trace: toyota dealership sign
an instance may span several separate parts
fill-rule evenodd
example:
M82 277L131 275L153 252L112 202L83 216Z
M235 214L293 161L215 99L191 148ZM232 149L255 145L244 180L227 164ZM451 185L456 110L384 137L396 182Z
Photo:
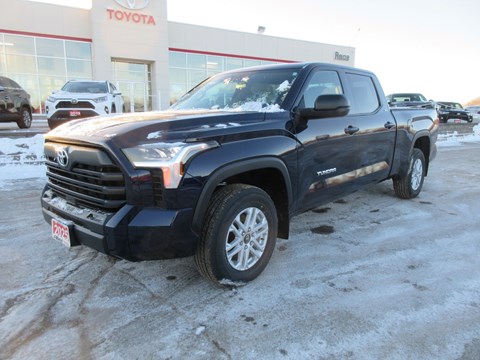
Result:
M109 8L107 8L107 15L110 20L114 20L118 21L129 22L140 24L151 25L156 25L154 17L151 15L140 13L137 11L147 7L149 3L149 0L113 0L120 6L131 11L123 10L125 9L120 10Z

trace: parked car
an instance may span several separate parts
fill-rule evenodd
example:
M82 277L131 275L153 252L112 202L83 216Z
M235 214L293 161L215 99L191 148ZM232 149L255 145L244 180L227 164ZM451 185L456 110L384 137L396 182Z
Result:
M30 128L32 121L32 107L30 101L30 95L16 82L6 77L0 76L0 122L16 122L19 128Z
M463 120L469 122L473 122L473 116L465 109L464 109L460 103L453 102L437 101L437 110L439 117L441 123L447 123L449 119L458 119Z
M52 93L47 99L45 103L45 110L47 117L49 128L52 129L70 120L120 112L124 112L124 103L121 94L113 84L107 81L79 80L73 80L67 82L60 91Z
M388 103L390 107L416 107L431 108L435 108L435 102L432 100L427 100L426 97L419 93L395 93L386 96Z

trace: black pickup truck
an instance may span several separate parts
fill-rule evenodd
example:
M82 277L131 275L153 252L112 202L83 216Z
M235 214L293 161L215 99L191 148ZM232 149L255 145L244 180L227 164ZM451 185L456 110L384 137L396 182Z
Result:
M52 237L70 246L84 245L113 256L134 261L180 257L193 255L200 273L215 282L252 280L262 272L272 255L277 237L288 238L291 217L353 192L367 185L392 178L395 194L402 198L415 198L420 192L431 161L435 157L438 121L435 109L408 108L390 109L377 78L373 73L352 68L320 63L297 63L243 69L219 74L203 82L186 94L167 111L117 115L70 122L48 133L44 139L48 181L41 197L44 218L51 225Z

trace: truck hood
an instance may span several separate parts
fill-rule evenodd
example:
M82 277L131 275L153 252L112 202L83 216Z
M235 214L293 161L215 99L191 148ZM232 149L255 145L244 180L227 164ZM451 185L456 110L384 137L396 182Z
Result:
M220 139L225 136L253 131L252 126L256 131L265 126L266 113L260 112L232 112L204 110L200 111L169 111L111 115L73 121L68 122L49 132L46 136L47 140L67 141L102 144L106 142L112 142L117 146L121 148L157 142L196 141L207 139ZM284 111L276 113L276 118L283 117L288 117L288 112Z
M59 91L50 95L50 98L52 98L56 100L65 99L84 99L86 100L95 99L106 96L108 94L106 93L88 93L90 92L83 93L71 92L63 91Z

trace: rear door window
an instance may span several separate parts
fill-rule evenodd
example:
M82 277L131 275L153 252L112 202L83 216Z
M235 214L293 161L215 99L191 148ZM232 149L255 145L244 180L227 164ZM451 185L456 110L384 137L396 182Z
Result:
M351 104L350 115L371 113L376 111L380 106L379 98L372 78L368 76L359 74L347 73L346 76L350 89L351 95L349 98Z

